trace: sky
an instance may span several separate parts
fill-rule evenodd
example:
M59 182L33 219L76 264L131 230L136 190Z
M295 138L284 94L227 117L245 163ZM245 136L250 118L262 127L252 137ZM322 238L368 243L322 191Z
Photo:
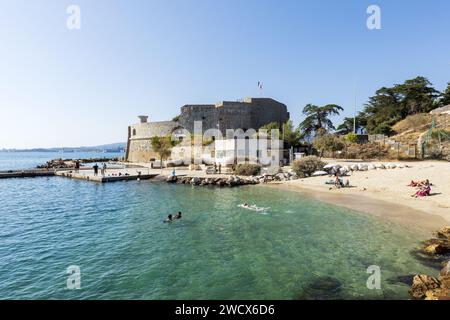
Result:
M0 0L0 148L22 148L96 145L126 141L128 124L137 122L137 115L148 115L151 121L170 120L179 113L179 108L184 104L207 103L251 97L271 97L286 104L295 126L303 119L302 108L309 103L320 105L332 103L340 105L346 110L334 120L337 125L343 116L353 116L356 95L357 109L361 110L368 98L380 87L389 86L420 75L427 77L438 90L443 90L450 79L450 0L381 0L377 1L353 0L276 1L254 0L114 0ZM370 5L378 5L381 11L381 29L368 30L366 22L370 15L366 11ZM80 29L68 29L67 24L69 4L80 7ZM258 80L263 83L263 90L257 87Z

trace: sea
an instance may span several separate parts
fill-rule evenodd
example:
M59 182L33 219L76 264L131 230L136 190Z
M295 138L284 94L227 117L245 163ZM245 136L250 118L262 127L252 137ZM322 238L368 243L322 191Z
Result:
M421 273L436 275L438 271L426 262L417 258L413 251L420 245L420 236L396 224L357 212L318 201L300 193L262 186L246 186L234 188L197 187L152 181L127 181L102 184L58 177L0 179L0 299L310 299L408 299L409 282L413 274ZM91 158L91 154L0 153L1 169L27 169L53 158ZM167 215L182 211L182 218L171 223L163 223ZM249 209L241 207L242 202L255 206Z

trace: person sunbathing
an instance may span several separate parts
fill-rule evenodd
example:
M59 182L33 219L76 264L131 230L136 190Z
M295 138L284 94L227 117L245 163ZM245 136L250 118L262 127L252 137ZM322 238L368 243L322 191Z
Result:
M415 187L424 187L433 185L429 182L428 178L427 180L417 181L412 180L408 186Z
M426 185L428 186L421 187L415 194L411 195L411 197L416 197L414 198L421 197L430 196L431 190L431 189L430 185Z

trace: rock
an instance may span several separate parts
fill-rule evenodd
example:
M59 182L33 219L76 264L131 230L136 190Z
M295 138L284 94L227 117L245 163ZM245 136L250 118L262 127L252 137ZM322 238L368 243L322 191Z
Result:
M426 296L427 291L435 289L439 287L440 283L436 278L425 275L416 275L413 279L413 283L411 288L409 292L413 299L424 299L427 295Z
M444 262L444 266L440 273L439 278L439 279L441 283L441 287L446 289L450 289L450 260L445 263Z
M450 289L442 288L435 288L437 289L429 290L425 293L425 300L450 300Z
M199 185L200 183L200 178L198 177L193 177L191 181L190 180L191 185Z
M376 168L377 167L373 164L369 164L368 166L368 170L375 170Z
M427 240L424 250L425 253L430 254L445 254L450 253L450 243L448 240L440 239L432 239L428 241Z
M283 173L279 173L274 176L275 180L280 181L285 179L285 177Z
M350 164L350 169L353 171L358 171L358 165L356 164L352 164L351 166Z
M375 168L378 169L385 169L387 168L383 165L385 164L380 164L382 163L378 164L375 164Z
M448 239L450 240L450 226L446 226L436 233L439 238Z
M368 165L364 163L360 163L362 164L358 164L358 170L361 171L367 171L368 169Z
M169 183L176 183L177 181L177 177L175 176L171 176L167 177L166 181Z

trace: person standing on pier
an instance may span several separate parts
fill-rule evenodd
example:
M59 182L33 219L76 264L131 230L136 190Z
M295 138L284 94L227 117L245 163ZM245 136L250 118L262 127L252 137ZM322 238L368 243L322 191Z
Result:
M80 162L81 161L77 160L75 162L75 173L79 173L80 166Z
M99 168L98 164L95 164L93 167L94 172L94 176L97 176L98 174L98 170Z
M103 169L102 167L103 171L103 175L107 174L106 173L107 166L106 163L103 163Z

